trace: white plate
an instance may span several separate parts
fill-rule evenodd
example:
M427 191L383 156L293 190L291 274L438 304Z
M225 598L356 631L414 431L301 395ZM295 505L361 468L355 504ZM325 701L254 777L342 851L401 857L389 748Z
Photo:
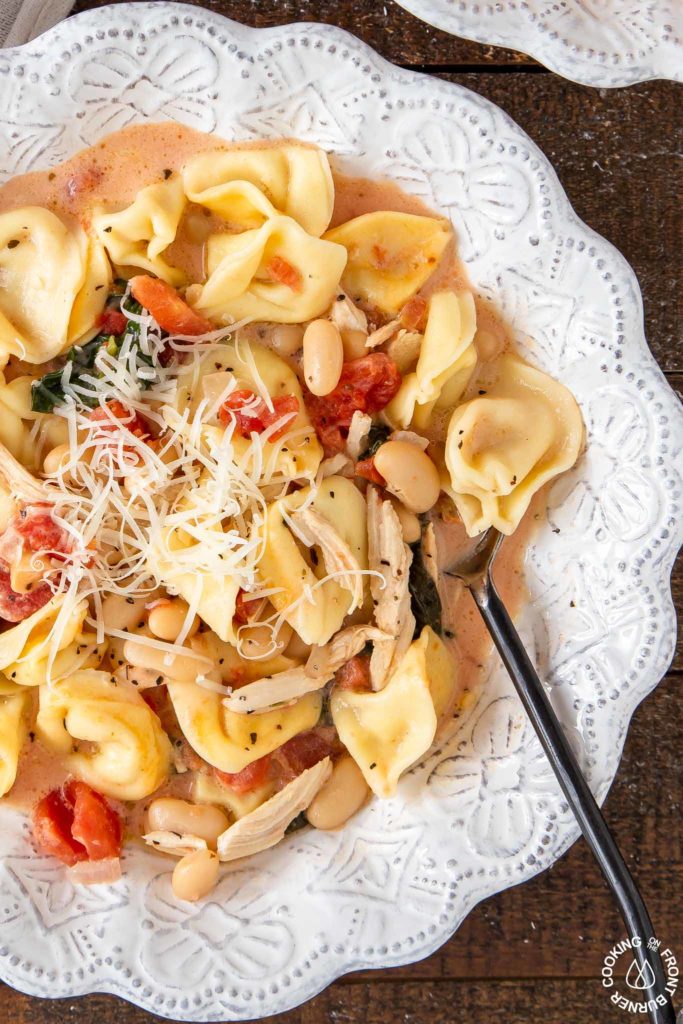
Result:
M335 151L345 169L373 176L388 175L452 218L472 280L512 324L529 357L569 385L581 403L588 429L588 454L551 492L548 519L529 550L527 573L532 600L523 621L525 635L600 799L615 775L629 719L636 705L657 684L672 657L675 629L668 574L681 536L676 465L683 434L681 411L645 344L638 282L618 251L577 220L546 157L501 110L465 89L394 68L348 34L313 24L254 31L197 8L156 3L111 7L78 15L22 49L0 53L0 150L10 155L1 171L5 177L62 159L107 132L138 120L172 118L233 139L292 134ZM7 983L38 996L71 996L95 990L114 992L159 1014L185 1020L242 1020L282 1011L308 998L345 971L417 961L445 942L476 902L551 865L576 837L577 830L503 671L492 661L490 679L450 737L404 780L394 801L373 803L341 833L298 832L276 849L227 871L210 901L180 906L170 897L169 862L146 850L128 848L123 881L111 887L75 890L56 861L34 855L27 826L5 809L0 816L0 971Z
M617 87L660 78L683 81L683 5L680 0L396 0L402 7L429 24L452 34L484 44L508 47L530 55L556 73L581 84L598 87Z

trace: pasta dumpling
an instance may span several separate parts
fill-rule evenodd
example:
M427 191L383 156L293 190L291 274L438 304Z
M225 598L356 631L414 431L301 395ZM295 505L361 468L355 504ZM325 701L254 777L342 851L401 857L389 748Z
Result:
M8 678L29 686L38 685L43 681L38 673L36 677L21 667L35 664L47 656L53 630L58 639L57 651L62 651L72 644L82 629L88 609L87 600L81 600L72 610L64 609L64 595L58 595L25 619L0 634L0 669Z
M26 687L40 686L65 677L79 670L99 667L107 650L107 642L98 643L95 633L79 633L73 641L58 651L51 663L47 654L40 651L32 655L26 655L8 669L14 682Z
M395 793L399 776L429 749L436 733L437 715L432 687L432 672L436 674L436 692L438 703L443 704L445 696L447 653L429 627L425 627L420 637L411 644L383 689L375 692L333 689L329 708L340 738L358 765L368 784L377 796L388 797Z
M298 733L312 728L319 720L323 697L317 692L307 694L292 705L265 712L246 715L232 711L224 706L220 695L192 682L168 681L168 691L183 734L196 753L210 764L224 772L237 773L257 759L270 753Z
M462 405L454 411L449 424L445 454L450 483L447 487L471 537L491 527L509 535L515 530L535 493L549 480L574 466L583 442L583 424L579 407L568 389L541 371L532 367L515 355L507 354L500 357L493 366L491 383L481 382L484 393Z
M11 354L32 363L43 363L57 356L66 346L74 301L84 281L84 269L80 241L51 210L35 206L29 206L0 214L0 365L5 365Z
M0 797L5 796L13 785L16 777L20 752L28 732L28 716L31 700L30 693L17 686L13 687L4 680L0 680Z
M85 277L82 285L75 298L70 316L67 334L67 343L73 344L87 340L88 332L95 333L98 317L103 309L112 284L112 268L103 245L95 236L84 240L85 258Z
M189 199L214 211L233 226L243 230L260 227L264 220L279 212L296 220L309 235L321 236L331 220L334 198L334 187L328 159L324 152L314 147L287 144L270 148L238 148L199 154L187 163L182 172L185 191Z
M160 278L174 286L181 286L185 280L183 272L167 263L162 256L165 249L174 241L182 213L186 204L182 181L179 175L172 175L168 180L145 187L138 192L132 204L119 212L99 212L92 219L93 230L114 264L119 268L140 268Z
M343 246L307 234L294 219L284 216L276 216L267 220L260 228L236 234L223 233L211 235L206 244L207 280L203 285L192 285L187 292L188 301L200 312L213 320L226 322L246 319L284 323L298 323L318 317L328 308L338 287L346 261L346 251Z
M154 791L167 777L170 767L171 745L157 717L148 705L132 687L115 683L107 672L85 670L40 689L40 704L36 726L41 741L51 750L63 756L66 767L77 777L107 796L123 800L141 799ZM78 749L81 743L89 744L89 749Z
M429 301L427 323L415 371L406 375L397 394L385 411L389 421L405 429L412 423L419 428L425 428L435 407L452 407L460 398L467 387L477 361L476 349L473 341L476 329L476 311L472 293L441 292L433 295Z
M359 216L327 232L324 238L344 246L348 252L348 262L342 280L344 289L354 301L360 300L384 313L394 315L419 290L433 272L452 236L450 227L446 220L390 211L377 211Z
M257 568L259 578L265 587L278 588L269 599L306 644L324 645L339 630L352 605L352 594L336 578L320 583L329 573L323 558L306 557L283 517L296 512L310 497L310 488L304 488L270 504L266 514L264 550ZM333 475L321 482L309 506L327 521L350 550L360 570L368 570L366 511L365 499L350 479Z

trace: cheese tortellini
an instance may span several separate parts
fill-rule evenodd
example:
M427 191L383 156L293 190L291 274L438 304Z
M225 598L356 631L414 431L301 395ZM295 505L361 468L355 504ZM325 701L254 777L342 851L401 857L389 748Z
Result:
M437 729L437 705L441 713L447 705L455 682L452 663L442 643L429 627L425 627L419 638L412 643L383 689L377 692L359 692L334 688L330 704L331 713L340 738L360 768L369 786L378 797L389 797L395 793L400 775L425 753L431 745Z
M67 340L69 344L83 343L91 333L95 334L98 317L102 311L113 279L112 269L105 248L95 236L83 240L83 251L85 262L85 276L72 308L68 328Z
M171 746L158 718L135 689L113 680L107 672L84 670L40 688L40 705L36 725L38 735L45 746L62 756L64 763L73 774L107 796L123 800L137 800L149 795L165 780L170 768Z
M189 199L216 212L233 227L242 230L260 227L265 220L279 212L297 221L308 234L319 237L330 223L334 199L334 188L327 154L314 147L287 144L264 148L240 148L198 154L183 167L184 188Z
M535 493L549 480L572 467L578 458L583 440L583 421L575 399L566 387L511 353L500 357L493 366L491 383L480 381L479 395L455 409L449 424L445 455L450 480L447 486L471 537L492 526L504 534L511 534L519 523Z
M346 261L346 252L343 246L307 234L294 219L284 216L274 216L264 222L261 227L236 234L222 233L211 235L206 243L206 260L208 277L204 285L193 285L188 291L188 299L198 311L214 320L225 322L247 319L285 323L296 323L312 319L322 314L329 306L336 292Z
M352 299L362 301L386 314L394 315L422 286L434 271L452 236L448 222L440 219L390 211L378 211L361 215L326 232L325 239L345 246L348 252L348 263L342 279L343 286Z
M303 488L271 504L267 512L265 528L265 547L258 566L258 576L265 586L278 589L271 597L271 602L306 644L325 644L340 628L352 605L352 594L335 578L325 579L329 572L321 556L311 557L310 552L298 543L283 517L294 513L310 499L310 488ZM353 554L360 570L367 570L367 533L365 500L351 480L333 475L322 481L310 504L334 529Z
M69 326L76 297L84 283L85 269L81 236L70 231L56 215L46 208L29 206L0 214L0 365L4 365L11 354L32 363L43 363L58 355L65 347L69 339ZM102 306L107 296L102 294ZM84 321L79 314L79 325Z
M186 202L182 181L179 175L172 175L167 180L142 188L131 205L117 212L98 212L92 221L93 230L114 264L121 269L138 268L148 272L175 286L183 285L185 278L181 270L172 266L161 255L175 239L178 227Z
M72 609L64 608L64 596L56 596L31 615L0 634L0 670L9 679L27 686L39 685L45 681L45 664L50 652L52 631L57 635L57 652L63 651L73 643L82 630L88 608L87 601L81 601Z
M321 716L322 696L316 692L305 695L293 705L260 713L240 714L225 707L220 695L192 682L168 681L169 694L182 731L190 745L205 761L224 772L237 773L258 759L273 751L297 734L313 727Z
M464 393L476 365L477 357L473 341L476 329L476 311L472 293L439 292L429 299L427 323L415 371L406 375L397 394L387 408L386 415L390 421L405 429L412 423L419 429L427 426L434 407L452 408Z

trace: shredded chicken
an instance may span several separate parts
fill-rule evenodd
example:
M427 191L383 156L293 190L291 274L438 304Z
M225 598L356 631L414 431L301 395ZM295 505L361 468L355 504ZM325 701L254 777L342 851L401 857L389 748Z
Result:
M371 349L383 344L393 338L401 328L401 321L397 319L378 328L370 333L365 343L366 348Z
M338 453L321 462L318 473L321 480L333 475L352 476L354 467L352 459L343 453Z
M191 834L182 834L164 830L157 830L142 835L144 841L158 851L178 857L182 857L189 853L202 849L207 849L207 840Z
M327 680L348 661L356 655L360 653L369 641L375 642L390 640L390 636L377 627L370 625L353 625L339 631L327 644L312 649L304 670L311 676Z
M309 806L315 796L331 774L332 766L330 758L326 757L311 768L305 770L277 794L237 821L218 837L217 846L220 861L233 861L265 850L277 844L284 836L286 828L295 817Z
M372 424L372 419L369 415L358 410L356 410L353 415L350 425L346 445L347 454L352 460L356 461L360 458L361 452L365 449L367 440Z
M396 441L402 441L413 444L422 450L425 451L429 445L429 440L413 431L409 430L395 430L389 435L389 440Z
M420 333L411 331L401 330L389 343L386 350L387 355L392 359L403 376L414 369L420 354L423 337Z
M313 691L320 689L333 678L334 671L314 676L303 666L290 669L256 680L241 687L229 696L223 699L223 705L232 711L247 714L257 711L262 712L283 704L290 703Z
M367 494L369 557L369 568L381 574L382 580L372 575L370 584L375 610L375 620L378 627L392 638L375 642L370 664L371 683L374 690L381 690L411 643L416 622L412 613L409 586L409 570L413 554L404 542L400 522L390 501L382 500L376 488L370 487Z
M341 573L337 578L339 585L350 592L352 600L348 612L352 612L363 603L363 581L360 573L361 568L356 558L346 542L340 536L329 521L312 508L308 507L292 513L291 518L309 546L316 545L320 547L327 573Z
M340 291L337 297L330 307L329 316L333 323L341 330L347 329L367 332L368 325L365 313L353 303L346 293Z

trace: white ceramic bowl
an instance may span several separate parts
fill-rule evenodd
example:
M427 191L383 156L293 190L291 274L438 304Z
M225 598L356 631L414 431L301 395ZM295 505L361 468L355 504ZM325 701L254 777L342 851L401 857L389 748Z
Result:
M567 383L580 401L588 430L588 454L550 493L548 518L528 552L527 577L532 598L520 625L600 799L615 775L629 719L636 705L658 683L672 656L675 628L669 585L670 567L681 536L677 466L683 431L680 408L646 347L637 279L617 251L578 220L545 156L500 109L463 88L394 68L354 38L329 26L303 25L263 30L249 29L197 8L155 3L111 7L78 15L23 48L0 53L2 175L6 177L62 159L103 134L138 120L171 118L233 139L294 134L337 153L342 169L372 176L388 175L452 218L473 284L496 302L529 358ZM249 1020L295 1006L348 970L405 963L424 957L446 941L476 902L551 865L577 836L576 828L505 674L492 658L489 681L440 746L405 778L395 799L371 804L342 833L297 832L277 848L227 871L209 901L181 906L171 898L168 861L143 848L126 851L123 879L115 886L75 890L57 863L32 852L27 823L0 807L0 974L10 985L38 996L73 996L94 990L117 993L152 1011L181 1020Z
M508 47L528 54L559 75L582 84L601 88L623 86L658 78L683 80L683 6L679 0L523 0L396 0L400 5L422 20L449 33L485 44Z

